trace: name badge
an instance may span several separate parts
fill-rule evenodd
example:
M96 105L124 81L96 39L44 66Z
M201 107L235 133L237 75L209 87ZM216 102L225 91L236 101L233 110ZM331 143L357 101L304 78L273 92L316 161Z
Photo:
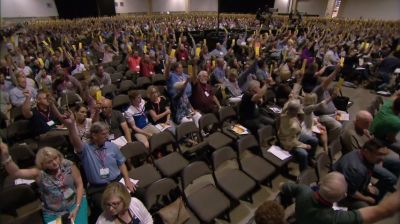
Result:
M47 124L50 128L51 127L56 124L55 123L53 120L52 120L51 120L47 122Z
M138 69L140 69L140 66L138 65L135 67Z
M104 178L102 179L107 178L109 177L109 168L101 168L100 170L100 174L101 178Z
M209 97L210 95L206 90L204 93L206 97Z
M67 188L63 193L63 195L64 199L68 199L72 197L74 195L74 191L70 188Z
M109 134L108 139L109 140L114 140L115 138L114 134Z

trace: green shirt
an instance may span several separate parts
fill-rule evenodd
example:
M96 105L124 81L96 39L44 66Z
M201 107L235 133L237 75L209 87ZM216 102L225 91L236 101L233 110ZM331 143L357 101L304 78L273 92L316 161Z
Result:
M358 224L363 222L360 214L358 210L346 211L337 211L333 210L331 205L324 203L317 199L317 195L309 186L296 184L292 183L286 183L283 187L283 194L296 198L295 210L296 224L301 224Z
M381 108L374 118L370 128L370 132L377 138L382 140L386 140L388 134L397 134L400 130L400 117L394 114L393 110L392 109L393 101L391 100L386 100Z

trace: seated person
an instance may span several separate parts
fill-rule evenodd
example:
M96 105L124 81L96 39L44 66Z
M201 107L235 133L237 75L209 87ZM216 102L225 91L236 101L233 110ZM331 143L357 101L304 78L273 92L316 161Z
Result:
M112 101L108 99L104 99L102 102L102 110L100 114L100 121L103 122L109 126L109 133L108 140L111 140L124 136L128 143L133 141L132 140L131 135L131 130L130 132L129 127L124 117L120 111L114 110L112 108Z
M68 218L76 223L88 224L88 210L86 198L84 194L84 187L79 169L70 161L64 158L62 154L54 148L48 147L41 148L36 155L36 167L28 169L20 169L16 163L14 162L9 154L7 145L1 143L0 145L1 159L2 163L9 174L15 178L20 178L34 180L36 181L43 205L43 220L45 224L52 223L59 217L64 215L68 215Z
M164 68L165 75L167 82L167 90L170 97L173 98L177 93L175 88L174 87L175 83L184 81L189 80L189 76L187 74L183 73L183 68L181 63L174 63L171 67L170 65L170 61L174 59L170 58L167 61L165 69ZM190 83L188 83L185 88L185 91L183 92L188 99L191 96L192 92L192 87Z
M170 124L170 117L171 113L168 101L166 99L164 96L160 96L160 94L158 90L155 86L149 86L147 90L147 93L149 100L145 105L145 109L149 114L148 118L149 118L150 123L154 125L161 124Z
M36 88L30 87L27 85L27 81L26 77L23 72L18 72L16 75L16 79L17 79L16 83L16 87L12 88L9 93L10 100L12 105L15 107L19 107L23 105L26 100L26 94L30 93L29 94L32 98L36 98L37 92Z
M49 106L53 105L53 101L49 102L49 98L51 98L48 93L42 90L39 90L36 97L36 107L32 108L31 105L31 96L28 90L24 92L25 96L25 100L22 106L22 114L25 118L30 120L30 125L32 136L36 137L45 133L57 127L59 123L58 118L57 120L57 115L54 110Z
M102 196L102 204L103 212L98 218L96 224L124 223L134 224L152 224L153 220L151 215L141 201L131 196L124 185L118 182L114 182L107 186Z
M130 71L137 74L140 72L141 57L139 55L138 51L134 51L132 55L132 52L129 56L127 61L128 65Z
M315 192L308 186L294 183L286 183L280 186L283 196L292 197L296 199L295 206L295 211L296 223L301 224L318 224L322 223L333 224L335 223L348 224L374 223L380 220L395 214L400 209L400 200L397 199L400 195L400 192L396 192L383 200L382 202L375 206L371 206L355 210L342 211L333 209L332 207L335 202L337 202L346 197L347 187L346 178L340 173L336 172L332 172L323 177L320 183L319 191Z
M341 203L352 209L356 209L370 205L374 205L378 201L389 191L394 191L394 185L396 184L400 171L400 160L390 160L389 163L385 164L384 157L390 152L382 143L382 142L376 139L371 139L365 143L361 149L352 151L346 154L338 161L333 166L333 170L340 172L345 176L348 186L349 186L346 198ZM373 173L377 174L374 170L383 160L383 167L381 172L377 173L382 175L376 177L380 180L374 187L370 184Z
M342 146L342 154L344 155L349 152L356 150L361 149L366 142L372 138L372 136L369 132L369 128L372 122L373 118L371 114L367 111L359 111L356 115L354 122L349 122L349 124L345 126L344 130L340 137Z
M146 54L143 59L142 61L141 59L140 67L141 75L147 77L152 77L155 73L154 66L155 68L155 62L151 60L150 56Z
M397 143L396 136L400 131L400 96L395 96L394 100L392 99L386 100L378 112L375 116L372 122L369 130L374 136L384 142L384 144L391 148L398 153L400 149L395 143Z
M78 134L75 121L72 115L66 114L64 117L63 122L68 129L70 141L79 157L89 185L87 189L89 197L93 202L93 214L95 218L101 213L101 196L107 185L113 182L118 182L123 178L126 188L131 192L135 192L136 188L135 184L131 182L125 162L125 158L122 154L117 145L111 142L107 141L109 134L109 128L105 123L99 122L93 123L90 129L90 141L86 143L81 140Z
M129 98L131 102L131 104L125 112L125 117L128 123L133 130L135 134L136 139L144 144L149 149L149 142L148 140L152 135L161 132L157 128L148 121L147 117L147 113L145 109L145 102L142 98L139 92L133 90L128 93Z
M216 61L216 66L211 75L211 79L210 80L211 85L223 84L223 83L225 79L225 75L226 63L223 58L218 58Z
M109 75L106 71L105 73L104 70L103 65L98 65L96 69L96 73L91 77L91 82L95 85L100 86L100 88L101 88L106 85L110 85L112 83L111 80L110 73Z
M194 109L202 113L202 114L211 113L218 113L219 108L221 107L220 103L215 95L211 85L209 84L208 83L208 75L206 71L203 70L198 73L197 78L193 75L192 78L192 84L193 92L190 101L193 106Z
M278 136L280 143L285 150L289 150L290 153L293 154L297 161L299 162L300 172L304 170L308 167L308 163L313 164L314 157L318 143L318 139L314 136L305 134L302 130L301 123L303 119L304 113L300 103L296 100L290 100L284 107L280 119L280 123L278 132Z
M83 93L81 83L74 77L62 71L58 71L56 79L53 82L53 92L54 92L59 96L61 96L67 92L79 93Z
M95 110L95 114L92 114L91 118L88 118L88 109L85 105L79 104L73 108L73 112L75 117L77 129L79 135L82 140L82 141L87 142L90 140L90 128L92 124L92 123L97 122L99 118L99 113L98 115L99 110Z
M173 91L177 93L171 100L172 110L174 116L173 118L175 123L178 124L186 122L191 122L191 121L195 122L195 123L198 128L198 122L201 116L201 114L193 109L192 105L191 105L187 96L185 93L186 87L189 83L189 79L185 80L187 81L177 82L174 85L175 90Z
M241 124L247 128L254 134L256 134L258 129L266 125L274 125L274 121L272 118L262 115L259 110L259 105L263 102L263 98L265 94L268 87L267 81L261 89L260 86L260 82L254 80L250 80L247 86L247 91L243 95L242 100L239 107L239 120Z
M225 81L223 85L228 93L228 102L233 104L237 103L241 101L242 91L238 83L238 73L236 69L230 69L228 73L228 77Z
M39 89L43 89L49 91L52 89L52 79L51 75L50 75L46 72L47 71L43 69L38 72L39 73L35 76L35 80L39 87Z

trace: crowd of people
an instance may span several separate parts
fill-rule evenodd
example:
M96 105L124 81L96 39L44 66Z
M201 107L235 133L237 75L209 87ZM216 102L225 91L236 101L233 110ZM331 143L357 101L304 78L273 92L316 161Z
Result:
M1 140L11 146L25 141L11 137L7 129L18 119L29 120L30 138L37 140L61 128L67 128L71 148L79 158L78 163L85 177L83 181L77 166L52 147L40 148L36 154L36 168L21 169L12 160L6 144L1 144L1 160L8 173L16 177L35 180L38 184L46 223L53 221L59 216L66 214L77 223L88 223L87 203L92 205L91 215L100 223L153 223L151 216L142 203L143 189L131 182L126 164L130 162L122 154L118 146L110 141L123 137L127 142L140 141L146 148L150 148L150 138L166 129L174 133L177 125L187 122L194 122L198 128L202 115L209 113L217 114L221 107L230 106L238 109L237 121L257 137L259 128L272 125L282 149L289 151L299 164L300 172L315 166L315 156L319 145L326 152L337 141L341 142L344 149L342 158L332 167L336 172L321 183L320 193L315 196L307 191L288 184L281 189L297 198L296 214L298 223L320 223L309 219L324 217L302 212L312 203L329 204L340 201L355 211L341 215L345 223L374 221L395 212L400 206L392 200L394 193L378 205L387 192L393 192L400 172L399 148L396 143L400 129L400 96L394 95L393 99L387 100L374 118L368 111L360 111L353 124L345 125L337 119L338 107L334 100L339 93L340 87L332 88L332 82L341 79L366 87L371 83L379 90L393 91L397 89L395 69L400 67L400 22L366 21L313 18L306 18L294 27L287 17L274 17L267 27L248 15L223 15L218 28L216 15L211 14L194 15L164 15L124 16L70 20L29 21L2 39L8 52L0 60L1 121ZM220 40L209 39L203 31L219 29L223 34ZM336 214L329 210L326 215L337 221ZM371 175L379 179L377 184L371 185ZM381 207L389 209L388 202L392 206L389 211L381 212ZM123 103L116 99L124 96L128 99ZM280 108L279 112L271 110L271 106ZM318 202L310 202L316 196ZM121 179L125 185L118 184Z

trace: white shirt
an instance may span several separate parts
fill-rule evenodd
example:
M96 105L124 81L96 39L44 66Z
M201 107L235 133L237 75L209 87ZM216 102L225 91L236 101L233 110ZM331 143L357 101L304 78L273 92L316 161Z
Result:
M70 73L73 75L77 73L82 73L80 72L86 71L86 70L83 64L81 62L80 64L76 66L76 68Z

